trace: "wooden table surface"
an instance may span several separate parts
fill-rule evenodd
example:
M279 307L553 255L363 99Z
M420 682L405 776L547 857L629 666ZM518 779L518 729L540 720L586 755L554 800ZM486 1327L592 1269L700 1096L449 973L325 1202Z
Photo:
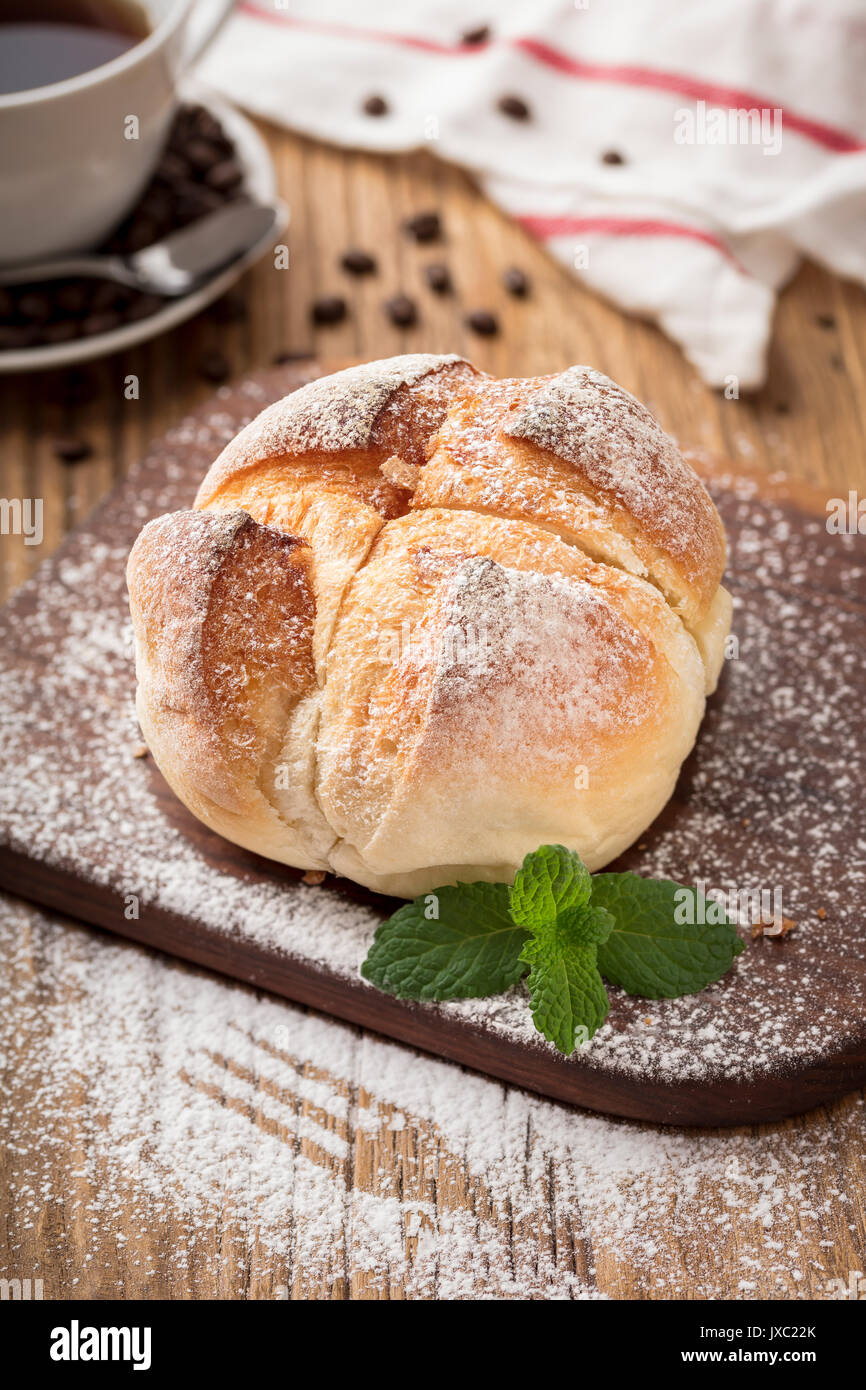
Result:
M479 196L465 176L422 155L384 159L333 150L263 127L291 213L289 269L262 262L240 285L243 315L214 311L132 352L69 372L0 379L0 496L44 499L44 540L28 547L18 536L2 536L2 593L20 584L158 435L214 390L200 364L214 350L224 354L233 376L269 364L281 353L364 359L417 350L462 351L497 376L554 372L573 362L590 362L643 398L684 447L745 460L753 471L796 475L830 498L866 486L866 293L810 265L801 269L779 303L768 383L758 394L731 400L707 389L666 337L592 296ZM112 1180L82 1161L71 1169L63 1146L83 1142L60 1124L52 1135L28 1121L0 1152L0 1277L44 1277L45 1297L74 1296L377 1298L449 1296L433 1286L419 1290L395 1271L385 1282L367 1277L363 1254L312 1271L298 1247L281 1262L238 1261L236 1218L230 1213L197 1259L179 1264L171 1257L183 1235L160 1205L115 1220L120 1239L94 1239L76 1211L120 1197L105 1187ZM731 1215L722 1187L707 1196L696 1245L682 1242L657 1215L655 1273L587 1248L577 1237L579 1211L560 1210L546 1240L548 1268L571 1269L582 1284L619 1298L728 1296L827 1297L827 1280L866 1268L863 1096L798 1120L749 1133L748 1140L812 1150L810 1206L819 1218L803 1222L794 1212L780 1247L797 1249L790 1258L769 1247L744 1288L737 1254L750 1234L755 1214ZM483 1177L465 1167L442 1168L442 1136L419 1122L383 1140L351 1125L366 1092L359 1064L345 1126L352 1157L341 1168L349 1196L346 1221L351 1223L352 1195L400 1190L420 1182L434 1207L477 1220L485 1201ZM16 1039L7 1064L42 1048L49 1023L39 965L61 927L30 907L6 900L6 931L15 948L3 1010ZM43 1161L75 1189L42 1220L34 1218L19 1150L41 1148ZM444 216L445 244L420 247L399 231L407 215L434 207ZM490 1269L483 1292L508 1296L545 1296L545 1281ZM309 317L312 298L325 293L345 293L351 313L338 327L314 328ZM399 289L418 299L419 322L410 330L397 329L386 318L381 303ZM379 274L352 281L336 263L349 245L371 249L379 259ZM451 266L454 296L436 297L422 284L421 267L442 258ZM497 338L474 337L463 320L472 308L493 309L503 330ZM508 265L522 266L533 282L527 300L508 298L499 280ZM64 464L54 451L57 438L86 439L93 453L79 464ZM74 953L102 952L105 939L85 928L73 929ZM506 1234L518 1269L519 1224L513 1220ZM123 384L131 373L139 378L139 399L127 400ZM49 986L53 1004L65 986L54 978Z

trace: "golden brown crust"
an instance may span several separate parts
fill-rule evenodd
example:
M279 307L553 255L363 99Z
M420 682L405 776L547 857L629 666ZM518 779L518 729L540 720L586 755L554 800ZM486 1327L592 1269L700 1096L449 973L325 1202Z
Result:
M700 621L709 609L724 570L725 554L724 533L716 509L699 479L646 409L622 388L589 367L573 367L557 376L481 383L478 393L453 409L440 431L412 502L414 507L459 506L543 523L592 555L646 577L657 585L689 625Z
M571 846L595 869L626 847L667 801L720 668L731 604L719 583L725 556L721 522L697 478L642 406L608 379L586 368L526 381L492 381L460 358L417 355L352 369L304 387L254 420L213 464L190 511L146 527L130 558L130 596L136 632L141 723L160 768L196 815L236 842L301 868L333 868L377 889L410 895L458 878L508 878L528 850L552 839Z
M295 472L301 469L300 484L320 478L326 486L342 487L386 516L394 515L395 491L378 473L379 464L394 454L417 466L425 460L427 444L451 406L474 388L484 375L458 355L412 354L357 366L311 382L263 411L229 444L210 469L199 490L195 506L207 507L222 497L233 482L264 463L267 475L279 477L284 467L284 493L293 490Z
M597 562L531 524L431 509L387 526L350 588L334 635L318 740L318 800L339 838L330 858L335 867L388 891L411 894L435 885L435 877L463 862L516 869L525 853L551 838L576 847L592 869L620 851L668 799L679 764L692 745L703 708L703 668L695 644L652 585ZM418 875L426 855L435 857L432 875ZM622 800L624 782L638 793Z
M412 354L351 368L312 382L267 408L228 445L202 481L195 506L229 511L241 507L261 523L304 538L313 549L316 608L315 655L321 671L336 616L346 588L384 523L408 510L412 492L393 480L393 459L400 459L406 470L416 470L423 461L428 443L450 408L484 378L471 364L454 355Z
M236 840L245 821L257 824L257 834L273 848L286 830L261 789L279 752L294 707L316 685L312 646L314 612L310 548L298 539L259 525L246 512L208 513L189 511L158 517L144 528L130 554L127 576L137 649L138 708L143 731L161 769L176 791L205 822Z

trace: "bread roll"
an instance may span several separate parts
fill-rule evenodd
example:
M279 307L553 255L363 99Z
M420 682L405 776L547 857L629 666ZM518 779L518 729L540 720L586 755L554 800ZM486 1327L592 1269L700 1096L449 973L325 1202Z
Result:
M526 853L545 842L563 842L598 870L636 839L667 802L719 674L732 606L722 586L725 535L711 499L668 437L635 398L590 368L576 367L552 377L497 382L457 356L410 355L350 369L307 385L263 412L223 451L202 483L194 509L159 518L145 527L130 556L128 578L136 644L139 719L153 755L172 788L199 818L235 843L298 868L333 870L383 893L412 896L449 882L510 879Z

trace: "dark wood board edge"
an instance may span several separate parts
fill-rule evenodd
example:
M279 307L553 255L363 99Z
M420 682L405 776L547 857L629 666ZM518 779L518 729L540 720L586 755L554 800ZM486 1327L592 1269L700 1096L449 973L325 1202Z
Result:
M0 845L0 888L51 909L123 936L135 942L278 995L496 1079L573 1106L655 1124L703 1127L725 1127L781 1120L835 1100L866 1083L866 1053L842 1051L794 1074L775 1074L755 1079L716 1079L713 1084L640 1080L626 1073L604 1073L486 1031L465 1019L445 1018L434 1009L388 996L290 955L280 955L245 939L220 934L180 916L142 902L139 919L127 920L120 911L116 894L108 887L76 877L58 867L36 863L10 848Z

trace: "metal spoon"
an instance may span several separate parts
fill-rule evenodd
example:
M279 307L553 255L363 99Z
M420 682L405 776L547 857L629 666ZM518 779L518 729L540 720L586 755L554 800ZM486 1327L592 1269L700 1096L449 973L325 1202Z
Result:
M199 219L189 226L139 251L124 255L87 254L0 269L0 285L32 283L74 276L97 277L165 297L179 297L188 293L215 272L260 244L262 250L276 229L285 225L287 210L281 202L271 205L237 202Z

